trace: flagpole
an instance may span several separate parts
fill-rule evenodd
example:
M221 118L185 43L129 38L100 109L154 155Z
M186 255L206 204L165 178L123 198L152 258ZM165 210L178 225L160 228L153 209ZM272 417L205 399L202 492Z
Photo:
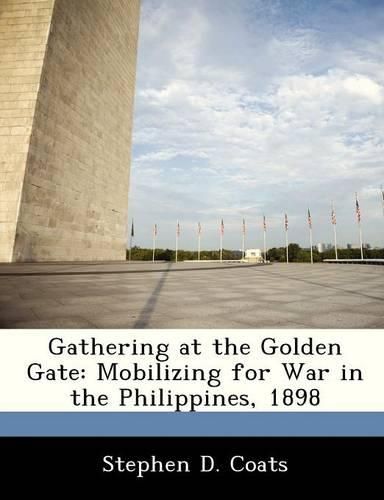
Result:
M200 261L201 247L201 226L199 222L198 224L198 261Z
M289 259L288 246L288 229L286 229L286 258L287 264L289 263Z
M364 260L363 247L362 231L361 224L361 215L360 206L359 204L357 192L355 193L356 203L356 213L359 229L360 248L361 252L361 260Z
M313 264L313 240L312 233L312 229L310 226L310 246L311 260L311 264Z
M131 255L133 239L134 227L134 222L132 218L132 222L130 238L129 255L129 263L131 260Z
M338 260L338 256L337 241L337 237L336 224L332 225L334 226L334 242L335 252L335 256L336 260Z
M242 259L245 259L245 220L243 219L242 236Z
M224 226L223 219L221 220L220 231L220 262L222 262L223 258L223 238Z
M220 233L220 262L222 262L223 258L223 236L221 231Z
M264 261L265 263L267 259L266 244L266 231L264 228Z
M175 261L177 264L178 260L178 248L179 230L179 221L177 221L176 232L176 239L175 256Z
M264 249L264 262L266 262L267 258L266 240L266 219L264 214L263 217L263 231Z
M308 209L308 222L310 238L310 250L311 260L311 264L313 264L313 244L312 225L312 221L311 214L309 208Z
M359 222L359 232L360 244L361 256L361 260L364 260L363 247L362 233L361 222Z
M286 241L286 259L287 265L289 262L289 252L288 245L289 247L288 238L288 217L286 213L285 215L285 223Z
M153 250L152 261L155 262L155 256L156 240L156 235L157 231L156 229L156 225L154 226L153 237Z
M333 202L332 200L332 204L331 221L333 226L334 234L334 241L335 255L335 259L338 260L337 238L337 230L336 226L337 224L336 215Z

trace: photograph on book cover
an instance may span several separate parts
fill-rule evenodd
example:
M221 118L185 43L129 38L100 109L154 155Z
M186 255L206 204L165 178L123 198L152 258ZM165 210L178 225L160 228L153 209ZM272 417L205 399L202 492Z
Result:
M0 9L0 327L16 329L146 328L380 328L384 326L383 156L384 118L383 30L384 4L376 1L250 0L216 0L191 2L174 0L1 0Z

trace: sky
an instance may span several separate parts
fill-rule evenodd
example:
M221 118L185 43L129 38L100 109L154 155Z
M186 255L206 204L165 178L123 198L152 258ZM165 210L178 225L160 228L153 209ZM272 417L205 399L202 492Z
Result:
M202 249L218 249L220 220L225 221L224 248L241 248L242 220L247 220L246 248L261 248L263 240L262 215L266 215L268 248L285 244L284 213L289 215L289 241L309 246L307 210L311 210L314 242L333 242L333 228L330 221L331 201L335 204L339 244L358 244L359 236L355 213L355 194L357 190L361 209L363 240L375 246L384 246L384 219L380 188L384 180L384 2L379 0L196 0L142 0L135 106L129 213L135 224L135 245L151 247L153 223L158 225L157 247L174 248L177 219L181 227L179 248L195 249L197 245L197 222L202 224Z

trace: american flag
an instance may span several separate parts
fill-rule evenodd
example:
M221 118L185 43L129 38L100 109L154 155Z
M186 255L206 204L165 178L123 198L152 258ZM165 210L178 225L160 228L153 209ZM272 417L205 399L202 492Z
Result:
M158 229L157 224L155 224L153 230L153 235L156 237L158 233Z
M224 235L224 223L222 218L220 228L221 235Z
M198 235L201 235L202 231L202 227L199 221L198 226Z
M263 228L265 232L267 228L266 222L266 218L264 214L263 219Z
M360 224L361 220L361 213L358 199L357 192L356 194L356 215L358 223Z
M285 215L285 220L284 218L285 227L285 231L288 231L288 217L286 213Z
M242 230L242 231L245 236L246 232L246 223L244 218L243 217Z
M332 205L331 220L332 224L335 225L336 225L337 221L336 218L336 214L333 206Z
M179 221L177 221L177 225L176 230L177 237L181 236L180 235L180 226Z
M308 224L310 229L312 229L312 220L310 211L308 208Z
M131 234L132 239L134 236L134 222L132 219Z

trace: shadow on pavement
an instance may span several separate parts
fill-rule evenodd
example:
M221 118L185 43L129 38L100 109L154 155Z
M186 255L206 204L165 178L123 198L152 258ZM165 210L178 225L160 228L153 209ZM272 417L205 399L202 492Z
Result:
M134 323L133 328L145 328L148 324L152 314L156 306L157 301L161 291L164 285L171 267L172 263L168 263L167 268L161 272L163 273L158 282L151 295L144 306L140 313L140 315L136 322Z

